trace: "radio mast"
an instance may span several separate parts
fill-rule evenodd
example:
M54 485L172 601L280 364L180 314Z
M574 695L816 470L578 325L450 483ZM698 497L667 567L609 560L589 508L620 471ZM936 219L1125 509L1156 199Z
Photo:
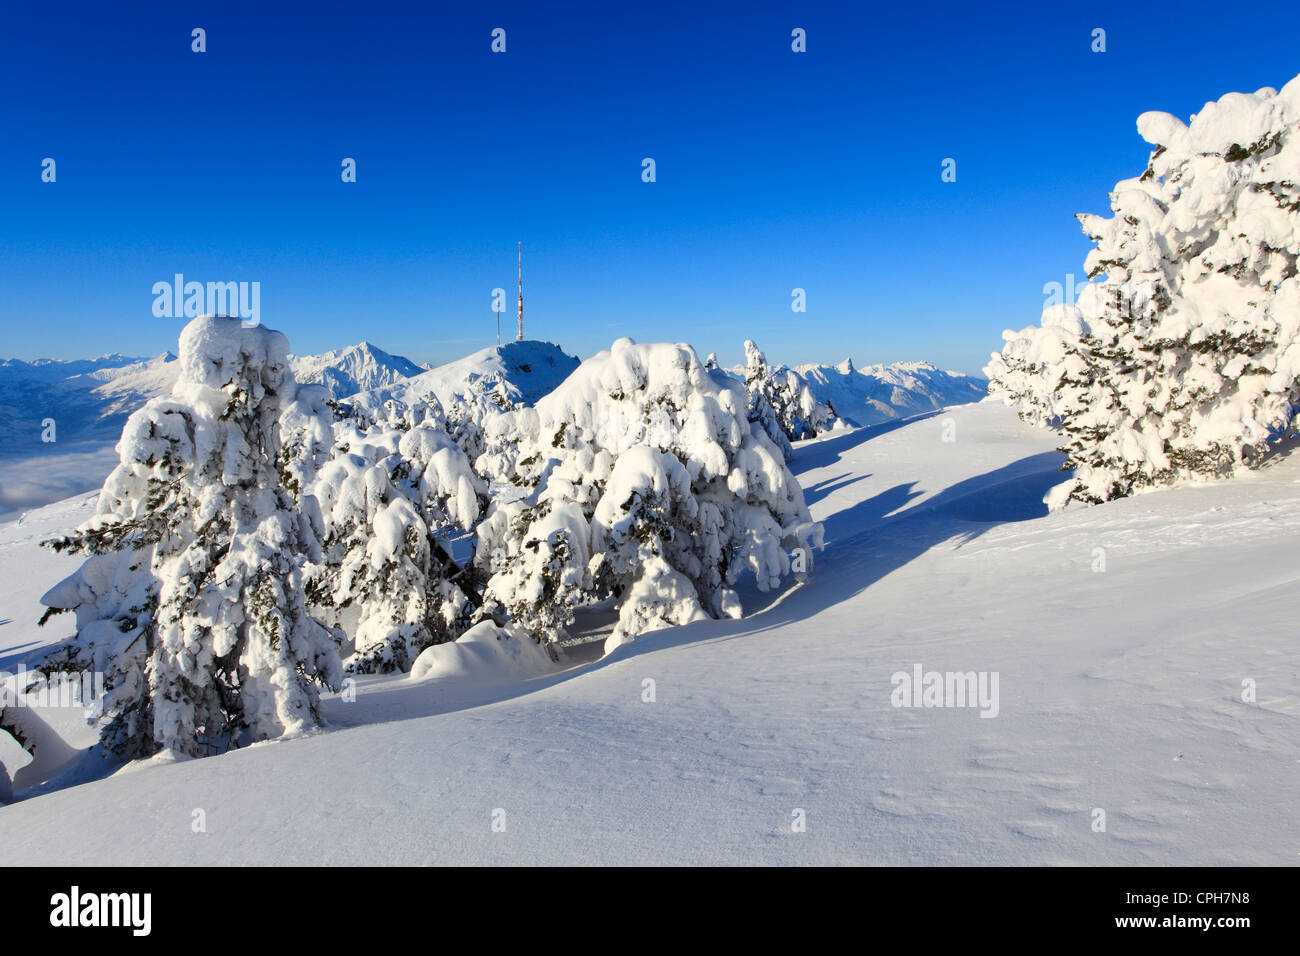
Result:
M522 242L520 241L518 245L518 328L517 339L522 342L524 338L523 323L523 307L522 284Z

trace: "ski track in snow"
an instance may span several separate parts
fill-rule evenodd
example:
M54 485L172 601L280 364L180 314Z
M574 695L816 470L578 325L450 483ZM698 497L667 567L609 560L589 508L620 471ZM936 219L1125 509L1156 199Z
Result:
M197 863L242 864L481 863L1296 864L1300 850L1295 798L1300 780L1300 676L1291 628L1300 510L1300 458L1293 455L1232 483L1187 487L1047 516L1041 494L1062 477L1052 435L1023 425L1002 405L983 403L831 436L799 446L794 466L828 542L807 582L771 596L742 591L748 616L647 634L598 661L513 684L366 678L355 703L325 702L332 729L196 762L130 767L115 776L0 807L0 843L8 863ZM34 542L88 516L90 497L57 503L0 528L0 667L13 670L24 655L71 632L63 617L37 631L38 596L76 563L38 550ZM927 670L1000 672L1000 714L983 720L976 709L894 708L890 675L919 663ZM46 713L77 747L94 737L71 714ZM1246 678L1257 682L1258 703L1240 700ZM791 832L794 809L807 812L807 832ZM1092 832L1094 807L1106 812L1106 832ZM207 833L191 832L197 808L206 812ZM655 680L656 701L641 701L646 678ZM496 809L505 810L506 832L491 831ZM1 750L12 772L26 757Z

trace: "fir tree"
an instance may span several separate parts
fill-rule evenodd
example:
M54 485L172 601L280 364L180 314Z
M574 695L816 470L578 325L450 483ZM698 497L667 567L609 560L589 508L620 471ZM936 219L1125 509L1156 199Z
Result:
M1143 175L1118 183L1111 195L1112 218L1081 214L1080 223L1096 245L1084 265L1092 282L1079 297L1079 335L1058 337L1052 349L1037 348L1046 331L1030 336L1030 348L1011 341L991 367L994 392L1020 404L1023 417L1059 424L1072 477L1047 496L1052 508L1074 501L1095 503L1178 482L1222 478L1258 465L1283 437L1293 434L1300 395L1300 132L1300 81L1297 77L1280 92L1267 87L1253 94L1229 94L1206 106L1187 124L1166 113L1143 113L1137 131L1155 147ZM1051 359L1036 366L1034 352Z
M83 567L42 599L52 609L78 612L78 635L64 653L68 659L103 661L108 686L102 743L122 758L145 756L161 750L197 757L243 743L302 731L319 723L318 684L336 688L341 678L337 635L308 614L303 592L303 561L319 556L319 542L281 479L279 415L296 394L285 337L264 327L245 328L237 317L203 316L187 325L180 336L180 375L171 397L152 400L129 419L119 446L120 463L105 483L94 520L51 546L91 555Z

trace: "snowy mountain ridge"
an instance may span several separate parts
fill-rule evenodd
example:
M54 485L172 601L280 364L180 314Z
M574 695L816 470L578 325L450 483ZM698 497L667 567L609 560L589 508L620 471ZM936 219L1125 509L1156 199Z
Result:
M7 439L0 447L0 521L13 513L98 488L117 460L113 450L128 416L151 398L170 393L179 372L175 354L167 352L151 358L112 354L84 360L0 360L0 433ZM378 407L391 398L416 406L431 394L449 408L459 396L470 404L532 404L555 389L580 363L551 342L523 341L487 347L458 360L427 370L404 357L388 353L367 342L315 355L290 356L297 381L324 385L335 398L351 397L358 405ZM809 365L796 368L820 401L830 400L846 423L863 425L904 418L948 405L983 399L983 380L939 370L925 361L874 365L858 371L848 358L837 366ZM48 419L55 421L57 442L42 442L43 424ZM734 372L744 378L743 366Z
M337 399L360 391L388 386L421 373L427 370L402 356L394 355L363 341L356 345L315 355L291 356L290 363L298 383L323 384Z
M118 368L128 365L147 361L147 357L132 357L116 353L109 353L96 358L71 360L40 358L30 361L12 358L0 360L0 381L7 379L34 379L54 381L104 369Z
M927 361L913 361L871 365L858 369L849 357L836 365L801 365L793 369L803 377L818 400L831 403L840 418L853 425L864 426L900 419L949 406L981 401L986 395L986 382L982 379L956 372L942 370Z

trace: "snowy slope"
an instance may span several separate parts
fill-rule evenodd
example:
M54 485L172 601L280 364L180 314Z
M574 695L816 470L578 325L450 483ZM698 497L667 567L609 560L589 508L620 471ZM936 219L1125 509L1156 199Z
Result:
M941 370L927 362L905 362L856 368L849 358L837 365L804 365L794 369L804 377L818 400L831 403L840 417L854 425L873 425L884 421L900 419L954 405L978 401L985 396L986 381L968 375Z
M500 385L513 403L532 404L558 386L579 365L579 360L551 343L530 340L510 342L478 351L462 359L440 366L388 387L368 390L355 397L361 405L378 407L391 398L413 406L432 393L446 409L456 396L486 396Z
M372 679L354 703L326 702L333 730L189 763L147 766L0 808L0 842L6 862L221 863L1015 863L1295 864L1300 846L1294 807L1300 772L1295 745L1300 707L1291 610L1300 572L1300 456L1228 484L1183 488L1047 516L1040 498L1060 476L1051 435L1021 424L1010 409L986 402L801 443L794 463L829 542L811 578L742 621L704 622L643 636L603 660L520 681ZM0 528L0 574L24 582L0 599L0 660L10 669L38 640L36 595L68 569L60 558L38 558L32 542L82 507L69 501ZM923 668L999 672L1000 708L992 720L974 710L891 707L891 674ZM1242 680L1257 681L1258 703L1242 703ZM206 811L207 833L191 832L193 809ZM1106 832L1093 832L1093 808L1106 810ZM806 811L807 832L791 832L795 809ZM505 812L505 833L491 830L497 810Z

